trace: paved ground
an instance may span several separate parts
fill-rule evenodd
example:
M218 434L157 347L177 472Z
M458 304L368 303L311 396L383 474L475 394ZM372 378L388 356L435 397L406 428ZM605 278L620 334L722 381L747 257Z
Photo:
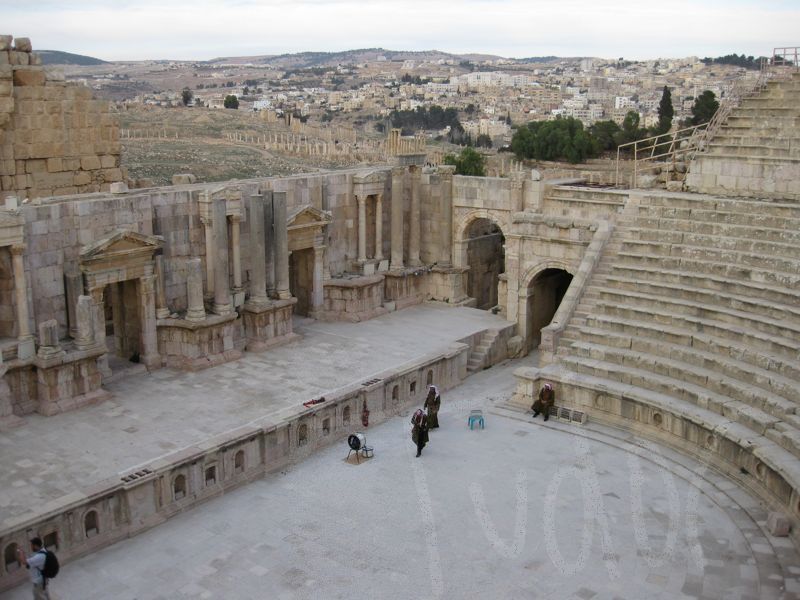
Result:
M617 430L543 422L491 406L510 395L514 384L512 372L520 363L509 362L478 374L444 395L441 424L419 460L409 439L408 416L401 416L366 431L376 457L358 466L346 463L344 441L283 472L253 483L174 518L155 529L66 566L52 587L57 599L267 598L272 599L515 599L629 600L691 598L735 600L776 598L784 581L776 556L797 567L797 554L786 540L766 539L742 506L759 513L756 502L689 459L646 444ZM482 406L487 418L487 429L471 431L464 426L467 413ZM29 598L28 588L19 587L0 600Z
M305 319L297 330L303 339L261 354L246 353L241 360L192 374L165 369L149 374L134 375L107 386L115 398L102 404L54 417L28 416L26 425L0 434L0 521L26 512L27 503L44 503L145 462L261 417L360 380L433 352L443 350L456 340L486 328L506 324L504 320L487 312L430 303L389 314L363 323L321 323Z

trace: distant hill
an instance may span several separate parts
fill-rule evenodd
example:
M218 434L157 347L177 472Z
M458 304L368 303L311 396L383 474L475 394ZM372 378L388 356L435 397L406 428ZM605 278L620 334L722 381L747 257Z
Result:
M215 58L207 62L228 64L243 63L256 63L268 65L281 69L292 68L333 67L339 64L353 64L377 61L380 56L389 61L396 61L413 60L417 61L446 60L490 60L500 58L495 56L474 54L460 55L452 54L436 50L416 51L398 51L379 48L368 49L358 49L334 52L304 52L288 54L264 56Z
M93 57L65 52L50 50L37 50L36 52L42 59L43 64L48 65L79 65L86 66L106 64L108 62Z

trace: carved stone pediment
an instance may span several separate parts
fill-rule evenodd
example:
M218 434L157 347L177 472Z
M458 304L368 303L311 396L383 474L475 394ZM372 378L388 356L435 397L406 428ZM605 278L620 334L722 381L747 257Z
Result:
M387 176L387 171L383 170L372 170L354 175L353 179L354 185L382 184L386 182Z
M329 212L320 210L312 206L306 206L293 210L287 217L287 225L288 229L295 229L311 227L322 227L333 221L332 216Z
M82 248L80 255L81 262L84 262L144 254L151 255L164 246L161 237L151 236L128 230L118 230Z

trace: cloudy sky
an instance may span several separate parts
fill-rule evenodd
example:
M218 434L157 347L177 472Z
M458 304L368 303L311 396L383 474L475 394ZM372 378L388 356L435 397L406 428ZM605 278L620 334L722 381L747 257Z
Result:
M285 53L309 50L326 51L374 47L402 50L436 49L456 53L480 52L515 57L551 55L643 58L722 55L732 52L760 55L770 53L774 46L800 46L800 0L507 0L70 0L66 1L34 0L27 2L0 0L0 33L31 37L35 49L54 49L89 55L108 60L169 59L209 59L214 57Z

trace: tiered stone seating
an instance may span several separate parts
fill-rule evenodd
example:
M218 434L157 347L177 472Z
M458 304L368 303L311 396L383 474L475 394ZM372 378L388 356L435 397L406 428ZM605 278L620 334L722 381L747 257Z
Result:
M800 326L800 205L746 200L725 200L700 195L664 195L644 196L636 214L622 219L613 239L614 245L597 269L560 342L556 363L569 371L591 379L599 390L630 385L625 394L679 414L693 415L712 427L737 425L739 434L751 447L759 447L761 460L784 474L786 464L800 476ZM800 478L789 482L796 489Z
M764 198L800 199L800 106L795 99L800 96L800 73L795 73L787 78L771 80L762 93L742 101L741 105L734 109L715 137L711 141L706 152L698 155L689 170L686 180L687 189L700 192Z

